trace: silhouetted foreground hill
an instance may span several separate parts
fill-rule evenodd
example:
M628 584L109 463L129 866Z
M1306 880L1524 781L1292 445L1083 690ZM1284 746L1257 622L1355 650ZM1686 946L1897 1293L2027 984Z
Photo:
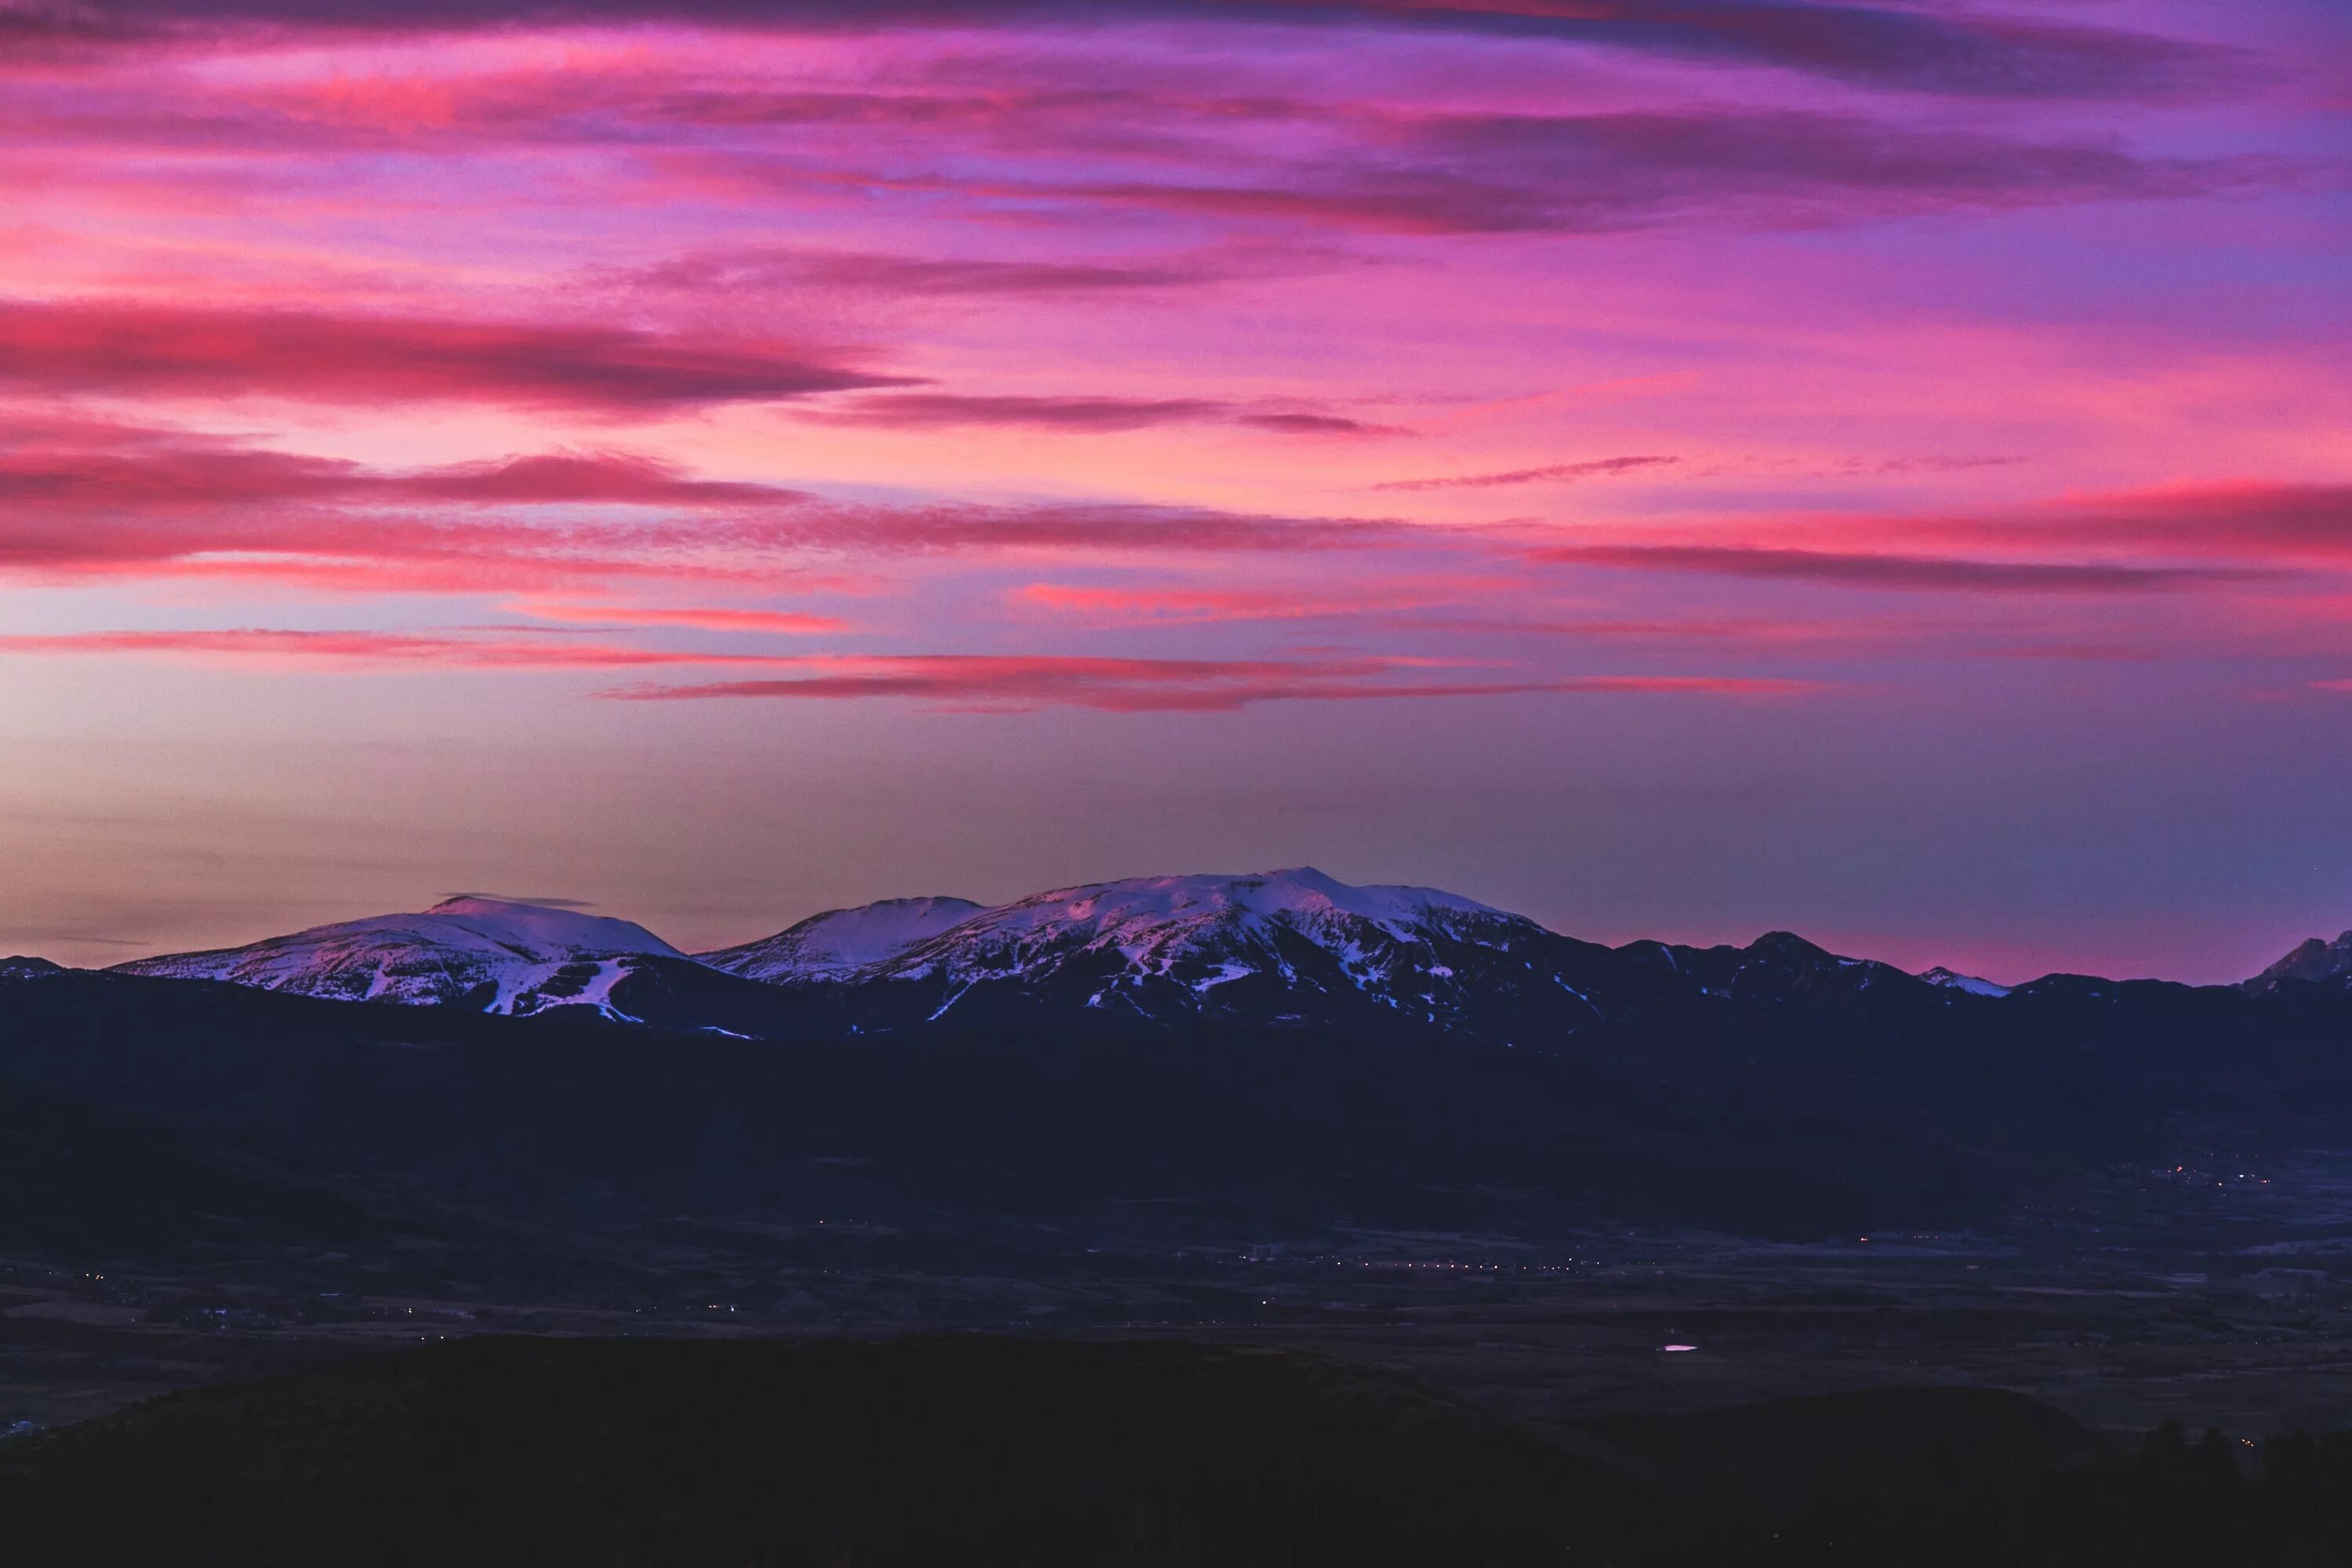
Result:
M1637 1563L1657 1527L1602 1465L1565 1453L1542 1436L1405 1381L1286 1351L976 1340L851 1342L474 1340L280 1379L168 1397L0 1452L0 1560L24 1564L467 1564L728 1565L1236 1565Z
M1576 1423L1574 1429L1607 1443L1605 1454L1626 1468L1657 1477L1690 1503L1711 1515L1769 1531L1783 1529L1815 1499L1843 1497L1937 1500L1960 1496L2003 1496L2021 1492L2052 1472L2108 1455L2107 1445L2067 1415L2025 1395L1997 1389L1931 1387L1885 1389L1793 1398L1676 1415L1624 1415Z
M2277 1436L2259 1445L2212 1432L2193 1443L2174 1425L2136 1441L2089 1432L2055 1409L2006 1391L1942 1388L1879 1390L1785 1400L1675 1416L1621 1416L1578 1424L1576 1432L1604 1446L1593 1450L1682 1499L1687 1537L1669 1547L1695 1568L2318 1568L2352 1563L2352 1434Z
M480 1340L425 1348L284 1378L166 1397L78 1427L0 1447L0 1561L37 1567L133 1564L623 1568L1167 1565L1171 1568L1380 1568L1380 1564L1613 1564L1655 1568L2312 1568L2352 1561L2352 1436L2275 1439L2260 1449L2167 1428L2135 1445L2093 1436L2045 1405L2000 1392L1898 1390L1801 1399L1682 1416L1603 1419L1550 1436L1388 1375L1286 1350L966 1339L877 1342Z

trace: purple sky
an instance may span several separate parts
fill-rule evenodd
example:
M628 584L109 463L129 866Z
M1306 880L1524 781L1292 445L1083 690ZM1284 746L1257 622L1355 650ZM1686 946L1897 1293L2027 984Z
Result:
M1786 926L1847 951L2018 979L2055 968L2233 980L2352 910L2352 13L2320 0L1865 5L1711 0L929 0L632 6L305 1L0 5L0 946L86 963L234 941L474 890L582 900L694 948L759 936L823 907L935 891L994 900L1080 879L1311 863L1349 880L1433 883L1595 939L1738 940Z

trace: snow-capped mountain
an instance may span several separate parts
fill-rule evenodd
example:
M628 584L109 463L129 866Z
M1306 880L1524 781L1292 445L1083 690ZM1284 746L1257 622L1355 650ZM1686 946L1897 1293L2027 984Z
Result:
M2012 988L1939 965L1916 974L1916 978L1928 984L1943 988L1991 998L2004 997L2010 994Z
M1251 875L1146 878L1061 889L975 912L861 969L771 970L769 978L788 984L840 984L869 991L887 1013L915 1012L927 1020L1038 1005L1066 1005L1160 1019L1244 1015L1266 1022L1335 1023L1380 1016L1424 1024L1494 1023L1539 1002L1543 1012L1598 1016L1585 991L1596 968L1616 968L1609 950L1563 938L1524 918L1430 888L1348 885L1307 867Z
M2336 989L2352 990L2352 931L2347 931L2331 942L2324 938L2311 937L2256 976L2243 983L2243 989L2259 995L2277 992L2285 983L2303 982Z
M381 916L326 925L236 948L155 957L114 966L120 973L157 977L211 980L333 999L454 1005L499 1014L529 1014L554 1005L581 1005L613 1013L610 993L641 958L683 959L678 951L636 923L557 908L468 896L450 899L421 912Z
M775 983L843 979L854 972L880 963L984 912L985 906L956 897L892 899L859 907L828 910L811 917L773 936L731 948L695 955L700 963L747 978Z
M563 909L478 897L455 898L428 910L327 925L233 949L139 960L115 967L126 975L217 981L328 999L449 1005L514 1016L578 1005L622 1021L766 1039L835 1039L920 1029L1071 1028L1145 1021L1225 1029L1305 1028L1366 1037L1403 1032L1538 1047L1607 1024L1627 1041L1652 1028L1712 1027L1764 1008L1905 1029L1997 1001L2011 1008L2103 993L2115 983L2056 976L2010 988L1940 967L1915 975L1879 961L1838 955L1784 931L1739 947L1634 942L1615 949L1563 936L1523 917L1437 889L1349 885L1308 867L1249 875L1139 878L1055 889L993 907L949 897L898 899L814 915L767 939L689 957L637 924ZM2352 994L2352 931L2332 942L2313 939L2240 989L2254 996ZM42 960L0 960L0 983L14 984L59 972Z

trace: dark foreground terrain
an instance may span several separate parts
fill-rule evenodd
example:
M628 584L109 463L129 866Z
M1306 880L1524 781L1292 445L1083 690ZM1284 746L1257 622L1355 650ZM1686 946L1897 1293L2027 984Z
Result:
M2352 1437L2277 1439L2259 1449L2166 1427L2135 1446L2100 1436L2021 1395L1942 1390L1817 1397L1685 1416L1622 1417L1550 1426L1513 1422L1419 1384L1317 1355L1274 1349L965 1339L811 1342L483 1339L364 1359L303 1374L167 1396L71 1429L0 1447L0 1553L26 1564L1199 1564L1373 1568L1380 1564L2197 1564L2200 1568L2341 1563L2352 1551Z
M2342 1563L2346 1440L2278 1436L2352 1428L2352 1014L2332 1002L2061 985L1996 1011L1892 991L1706 1006L1532 1047L1312 1031L974 1030L901 1038L749 1039L566 1016L519 1019L271 995L196 982L45 972L0 987L0 1563Z

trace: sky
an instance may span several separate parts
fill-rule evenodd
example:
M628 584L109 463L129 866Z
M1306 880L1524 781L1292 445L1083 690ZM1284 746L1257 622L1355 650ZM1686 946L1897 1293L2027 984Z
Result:
M933 892L992 900L1118 876L1317 866L1347 880L1438 885L1594 940L1734 941L1790 928L1842 951L2018 980L2053 970L2231 981L2352 915L2352 16L2337 0L689 0L662 6L479 0L0 1L0 948L98 965L478 893L581 901L696 949L752 939L824 908Z

